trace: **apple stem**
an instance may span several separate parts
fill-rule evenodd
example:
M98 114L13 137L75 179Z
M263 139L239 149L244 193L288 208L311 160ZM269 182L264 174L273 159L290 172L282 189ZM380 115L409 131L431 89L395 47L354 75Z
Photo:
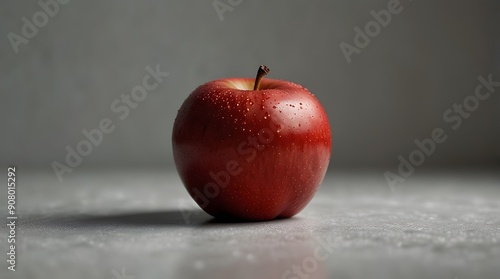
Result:
M261 65L259 68L256 76L253 90L259 90L259 89L261 82L262 78L270 72L269 68L264 65Z

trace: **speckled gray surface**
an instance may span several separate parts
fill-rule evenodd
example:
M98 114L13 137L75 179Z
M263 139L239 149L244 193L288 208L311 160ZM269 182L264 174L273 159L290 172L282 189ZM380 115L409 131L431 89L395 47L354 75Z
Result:
M162 171L133 171L94 172L79 170L60 183L51 173L18 171L18 213L20 225L18 229L18 264L16 272L9 272L3 263L0 278L128 278L403 278L500 278L500 173L447 173L417 174L391 192L381 173L340 173L328 175L321 189L307 208L295 218L261 223L218 223L194 206L175 173ZM6 256L6 231L3 225L0 238L4 260ZM0 195L2 202L7 199L3 190Z

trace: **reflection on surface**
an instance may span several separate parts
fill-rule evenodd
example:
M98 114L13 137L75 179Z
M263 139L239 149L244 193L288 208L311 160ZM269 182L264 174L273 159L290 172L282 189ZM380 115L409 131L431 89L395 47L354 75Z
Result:
M309 220L297 218L254 223L240 223L236 224L211 221L202 225L199 230L191 230L189 234L191 250L180 258L175 273L183 278L283 278L287 279L298 278L327 278L324 262L329 256L329 252L324 250L318 242L318 238L309 231L310 227L315 225ZM309 228L302 230L298 228Z

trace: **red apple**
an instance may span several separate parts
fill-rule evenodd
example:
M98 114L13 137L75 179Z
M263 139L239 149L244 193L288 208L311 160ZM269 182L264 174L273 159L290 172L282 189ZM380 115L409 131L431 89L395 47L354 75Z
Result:
M261 78L269 71L266 66L261 66L256 79L246 78L231 78L212 81L202 85L189 95L182 105L175 120L172 138L174 160L181 179L190 195L204 211L215 217L230 217L249 220L266 220L291 217L301 211L310 201L320 185L327 170L331 153L331 136L329 123L325 111L317 99L305 88L292 82Z

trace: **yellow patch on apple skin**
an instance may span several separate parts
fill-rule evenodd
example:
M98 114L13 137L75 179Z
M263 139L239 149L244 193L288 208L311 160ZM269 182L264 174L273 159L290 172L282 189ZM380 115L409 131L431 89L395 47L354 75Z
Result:
M249 91L253 91L255 79L249 78L229 78L221 80L214 81L219 84L223 87L226 87L232 89L242 90ZM307 92L307 89L297 84L287 81L271 79L263 78L260 86L260 90L276 89L283 90L289 90L294 87L298 89L305 89Z
M253 80L248 80L250 79L244 80L242 79L238 80L234 79L230 79L226 81L228 86L239 90L253 90L254 82Z

